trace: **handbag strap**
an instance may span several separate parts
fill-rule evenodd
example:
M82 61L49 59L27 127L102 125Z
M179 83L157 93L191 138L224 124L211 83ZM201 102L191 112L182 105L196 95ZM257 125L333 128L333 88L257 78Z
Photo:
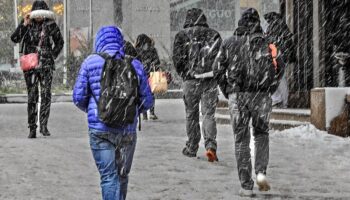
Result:
M25 53L23 52L24 50L24 45L25 47L24 39L28 33L29 31L29 29L27 29L27 30L23 37L21 41L21 48L19 52L20 53Z

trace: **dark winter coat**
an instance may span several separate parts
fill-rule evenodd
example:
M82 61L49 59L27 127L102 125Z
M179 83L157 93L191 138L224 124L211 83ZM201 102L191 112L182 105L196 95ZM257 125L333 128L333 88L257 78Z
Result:
M187 11L186 19L184 25L184 30L183 30L176 34L173 47L173 62L176 70L179 75L185 80L194 79L194 75L196 74L208 72L213 70L212 66L216 56L219 50L222 40L219 33L208 26L207 22L206 17L201 9L194 8ZM209 53L205 57L205 68L203 72L203 66L196 64L191 60L190 55L190 50L193 43L194 38L201 42L209 49ZM204 59L203 57L198 60Z
M134 123L124 126L125 127L112 128L101 122L98 116L96 100L91 96L94 95L97 101L99 100L101 86L100 84L102 71L105 61L100 55L92 54L85 59L81 66L73 91L73 101L77 107L87 113L88 123L89 128L95 129L103 132L108 131L115 133L135 134L137 125L137 116L135 116ZM123 38L120 30L113 26L108 26L106 27L102 27L96 36L95 47L95 52L100 53L107 53L110 55L116 55L116 59L121 59L124 57ZM143 69L142 63L136 59L133 59L132 64L137 74L140 83L139 94L141 104L137 113L141 113L146 110L147 110L153 106L153 97L149 86L147 77Z
M281 55L287 63L295 62L296 60L296 49L295 45L293 41L293 35L285 22L280 14L275 12L271 12L264 15L264 17L269 25L266 30L266 34L269 38L269 42L275 44L281 54Z
M247 9L242 15L241 19L239 20L238 27L232 36L224 41L220 48L219 54L215 60L214 65L214 76L218 81L220 88L225 96L228 97L228 94L240 92L269 92L267 88L260 88L259 90L248 88L246 83L250 80L246 80L246 73L249 66L249 60L245 59L247 56L243 55L245 51L243 51L249 38L256 34L262 35L263 33L260 22L258 14L255 10ZM283 68L284 70L284 65L280 57L277 60L280 68L278 69L279 73ZM252 45L254 46L254 42Z
M142 62L145 70L149 77L150 72L159 70L160 61L159 58L157 51L154 45L154 41L149 37L145 34L142 34L138 36L136 41L135 48L137 52L137 56L136 58Z
M241 90L240 86L242 85L243 80L240 75L239 68L236 66L239 66L240 60L237 60L237 56L245 42L245 36L250 33L247 27L239 26L235 31L233 36L229 37L230 38L224 40L220 48L220 50L214 63L214 75L218 80L220 88L225 96L228 97L228 93L229 94L236 92L240 92Z
M131 42L127 41L124 41L124 49L125 55L126 55L130 56L134 58L137 57L137 52L135 48L134 47Z
M42 40L41 50L39 52L40 57L40 61L43 67L49 67L54 68L54 61L58 56L62 49L64 44L64 41L59 28L53 19L44 18L43 22L39 23L34 20L33 19L31 23L24 27L24 21L23 19L12 35L11 40L16 43L22 42L23 48L23 54L27 54L34 53L38 52L38 47L40 39L40 34L44 28L44 36ZM48 7L45 2L41 1L37 1L33 3L32 11L43 10L48 10Z

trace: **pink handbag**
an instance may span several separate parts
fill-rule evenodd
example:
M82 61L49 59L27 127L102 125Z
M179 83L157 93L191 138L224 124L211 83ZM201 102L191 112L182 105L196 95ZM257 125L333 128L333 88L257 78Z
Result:
M31 54L24 55L20 57L20 65L22 70L24 71L28 71L35 68L39 65L39 57L38 53L29 53Z
M37 68L39 65L39 53L29 53L31 54L22 55L20 58L20 64L21 68L24 72L33 69ZM44 27L42 27L42 30L40 34L40 40L38 46L39 50L41 47L44 35ZM22 48L23 50L23 45Z

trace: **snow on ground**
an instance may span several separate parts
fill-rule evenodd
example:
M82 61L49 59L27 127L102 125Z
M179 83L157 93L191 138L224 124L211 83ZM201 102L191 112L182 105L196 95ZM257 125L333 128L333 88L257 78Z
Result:
M53 135L49 138L41 137L33 141L26 138L28 131L26 127L26 104L0 104L0 200L25 200L29 199L38 200L46 199L61 200L91 200L100 199L99 176L89 148L85 115L77 109L70 103L53 103L49 127ZM161 119L157 121L142 122L142 131L138 135L138 142L130 177L128 199L133 200L216 200L220 199L231 200L242 199L238 196L239 184L234 151L232 127L227 125L218 125L218 155L221 162L215 163L208 163L204 156L203 138L198 153L198 158L188 158L180 154L186 140L185 131L184 108L182 100L157 100L156 111ZM271 131L270 138L270 161L268 171L268 176L273 190L267 193L257 193L257 199L350 199L350 139L339 138L317 130L310 126L302 126L297 128L284 131Z
M273 108L273 112L275 113L290 114L296 114L305 115L309 115L311 114L311 110L309 109L283 109Z
M321 142L338 143L340 144L345 143L345 144L350 142L350 138L344 138L329 134L325 131L318 130L315 126L311 124L306 124L308 125L303 125L285 130L281 131L273 131L274 136L278 138L290 138L294 139L311 140Z

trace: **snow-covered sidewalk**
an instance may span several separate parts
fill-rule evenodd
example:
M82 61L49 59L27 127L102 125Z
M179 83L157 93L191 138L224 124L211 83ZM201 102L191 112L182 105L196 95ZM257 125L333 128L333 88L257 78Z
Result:
M85 115L77 109L70 103L53 103L49 126L52 136L48 138L39 138L35 140L30 140L26 138L28 131L26 127L26 104L0 104L0 200L7 200L39 199L90 200L100 199L99 177L89 147ZM142 122L142 130L139 134L137 147L129 183L128 200L149 200L153 199L170 200L174 199L195 200L239 199L238 194L239 184L233 148L233 137L231 125L218 125L218 155L221 162L215 163L208 163L204 156L203 139L198 154L198 158L188 158L180 154L186 140L185 131L184 108L182 100L157 100L156 111L161 120L153 122ZM279 132L271 131L270 144L270 162L268 170L268 176L273 190L265 194L258 192L257 199L350 199L350 140L329 135L324 132L318 131L311 126L304 126Z

